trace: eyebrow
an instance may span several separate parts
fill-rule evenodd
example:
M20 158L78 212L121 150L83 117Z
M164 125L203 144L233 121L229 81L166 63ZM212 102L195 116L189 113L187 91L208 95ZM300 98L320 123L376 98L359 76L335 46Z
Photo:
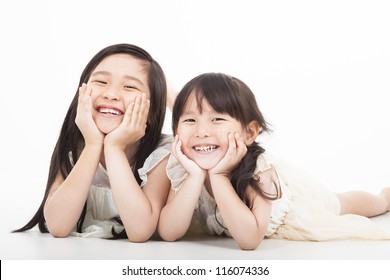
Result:
M94 76L100 75L109 76L111 75L111 73L107 71L98 71L93 73L92 72L91 77ZM144 83L139 79L133 76L129 75L124 75L124 79L125 77L126 79L135 81L141 84L142 85L144 85Z

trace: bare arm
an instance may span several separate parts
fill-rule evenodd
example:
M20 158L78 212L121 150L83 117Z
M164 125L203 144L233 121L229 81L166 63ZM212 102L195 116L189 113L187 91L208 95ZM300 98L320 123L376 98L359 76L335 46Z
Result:
M190 225L196 204L198 200L203 184L203 179L198 176L189 176L178 191L171 190L169 196L167 203L161 212L159 225L158 226L158 231L162 239L166 241L174 241L184 236Z
M229 177L230 172L234 169L247 152L247 148L242 138L237 133L233 134L228 134L229 147L223 159L214 167L209 172L210 182L213 193L215 199L223 219L231 235L236 241L241 249L248 250L255 249L263 239L269 223L272 204L267 200L257 195L254 190L247 188L247 194L253 199L253 208L250 210L237 194L231 184ZM268 184L267 187L266 191L269 191Z
M79 159L68 176L65 180L62 178L61 174L57 174L57 177L54 183L51 187L51 191L46 201L44 208L44 214L48 229L53 236L60 237L65 237L69 235L74 228L80 216L88 195L91 184L97 169L100 157L101 147L97 146L86 146L81 154Z
M114 199L129 240L135 242L143 242L149 239L156 230L160 212L166 201L167 195L169 190L170 184L165 172L167 162L167 158L158 164L148 175L148 180L146 185L141 189L130 167L126 154L119 150L110 147L105 148L107 170L109 175L111 187Z
M189 174L183 184L177 192L171 189L167 203L161 211L160 220L158 227L158 231L161 237L162 238L167 241L174 241L182 237L187 231L190 225L196 204L198 200L205 179L206 173L202 170L192 161L187 158L181 151L181 142L177 135L172 147L172 152L180 163L182 164Z
M106 136L105 140L104 151L106 164L113 196L128 237L130 241L137 242L143 242L149 239L156 229L161 209L165 203L168 193L170 184L165 172L167 162L167 158L161 162L152 170L148 176L148 181L145 186L141 189L132 172L126 151L132 151L133 155L140 144L139 141L145 134L146 124L150 103L146 98L145 93L136 97L126 110L124 118L121 124L113 131Z
M69 235L75 226L79 218L87 198L90 187L98 166L103 144L103 135L98 129L92 118L91 89L84 84L79 90L79 95L76 120L74 120L82 133L85 140L85 146L78 160L67 178L62 178L61 173L57 174L56 179L50 189L50 193L46 201L44 208L44 214L48 229L51 234L58 237L65 237Z
M245 203L240 199L231 184L229 179L225 176L221 175L212 175L210 179L214 196L224 222L232 236L238 244L241 249L246 250L254 250L261 242L264 239L270 219L271 209L272 205L270 201L260 196L256 195L253 190L249 190L250 197L254 198L253 208L249 209Z

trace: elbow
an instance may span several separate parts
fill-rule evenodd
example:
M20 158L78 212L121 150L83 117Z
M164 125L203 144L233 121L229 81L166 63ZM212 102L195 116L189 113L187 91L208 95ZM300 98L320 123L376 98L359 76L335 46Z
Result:
M254 250L259 246L260 242L258 243L250 243L240 244L240 243L238 244L240 249L242 250L249 251Z
M242 242L238 243L239 248L242 250L248 251L253 250L254 250L260 245L261 241L257 242Z
M249 250L254 250L260 245L264 238L263 237L261 238L257 236L256 236L252 238L241 239L243 240L237 240L237 243L240 249L242 250L251 251Z
M175 232L164 230L159 229L158 233L159 233L160 238L164 241L170 242L174 242L180 239L184 234L179 234L176 232Z
M55 221L46 219L46 226L48 231L53 237L62 238L68 237L71 233L73 229L73 227L71 228L68 227L70 226L67 226L62 222Z
M160 235L161 239L168 242L174 242L178 240L179 239L181 238L173 235L165 234L167 235L161 234Z
M48 231L53 237L60 238L64 238L69 236L73 230L74 226L75 225L70 225L70 223L65 222L64 219L54 217L44 212L44 216L46 227Z
M128 240L131 242L136 243L143 243L149 240L149 237L137 236L136 237L132 236L128 236Z
M58 238L65 238L69 236L70 234L71 233L60 232L56 233L58 232L51 233L53 232L50 232L53 237Z
M156 230L156 227L152 227L154 226L150 227L138 229L130 228L127 229L125 228L128 240L131 242L136 243L142 243L146 242L151 238L153 234Z
M48 226L48 230L50 234L54 237L59 238L64 238L69 236L71 232L71 230L68 230L61 227L53 227Z

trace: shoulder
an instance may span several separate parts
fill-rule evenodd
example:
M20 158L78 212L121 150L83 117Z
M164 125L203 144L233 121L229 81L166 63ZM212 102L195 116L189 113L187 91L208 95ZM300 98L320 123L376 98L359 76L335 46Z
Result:
M168 177L171 182L171 188L176 192L179 190L182 184L188 176L187 172L184 168L177 160L172 154L170 154L167 165L166 169L166 173Z
M259 181L262 191L263 191L272 196L280 197L281 184L279 180L275 166L269 161L266 155L262 154L258 158L255 172L254 177Z
M173 137L170 135L163 134L160 141L157 146L155 150L149 155L145 161L144 165L147 169L150 165L154 166L165 158L170 154L173 141Z
M162 134L160 141L158 144L156 149L166 149L171 150L171 147L174 140L173 136L168 134Z
M161 139L156 149L148 156L143 165L142 168L138 169L138 173L142 181L141 186L145 185L147 181L148 173L150 173L152 170L163 162L167 163L167 159L171 151L171 146L173 141L173 137L171 135L167 135L163 134ZM166 163L164 166L164 171L165 169Z

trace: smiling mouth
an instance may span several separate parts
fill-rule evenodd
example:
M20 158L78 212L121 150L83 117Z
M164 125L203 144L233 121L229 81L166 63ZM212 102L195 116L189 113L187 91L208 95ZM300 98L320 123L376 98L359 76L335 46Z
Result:
M194 146L193 149L198 152L210 152L217 149L219 147L215 145L208 145L206 146Z
M104 114L106 114L118 116L123 115L123 112L120 111L112 108L108 108L100 107L99 109L98 107L98 112Z

